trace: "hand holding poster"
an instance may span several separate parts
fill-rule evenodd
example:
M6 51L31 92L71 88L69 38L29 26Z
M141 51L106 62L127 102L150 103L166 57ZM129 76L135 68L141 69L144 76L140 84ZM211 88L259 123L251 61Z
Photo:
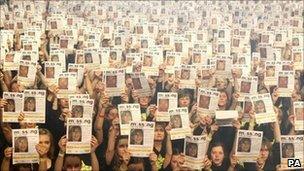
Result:
M154 137L154 133L155 123L153 122L131 122L130 124L130 128L128 146L131 153L131 156L138 157L148 157L153 150Z
M13 129L12 131L13 159L13 164L24 163L39 163L39 156L35 148L35 147L39 142L39 133L38 129Z
M257 157L259 156L262 142L263 134L263 132L261 131L252 131L242 130L238 130L236 140L236 150L235 155L238 156L240 160L248 162L255 162Z
M69 154L81 154L90 153L91 151L91 147L92 129L92 120L88 118L68 118L67 121L67 136L66 153Z

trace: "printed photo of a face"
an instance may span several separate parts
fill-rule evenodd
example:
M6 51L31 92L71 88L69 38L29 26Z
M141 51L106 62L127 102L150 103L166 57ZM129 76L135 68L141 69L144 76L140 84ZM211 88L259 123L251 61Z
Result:
M148 29L149 33L153 33L154 31L154 27L152 26L148 26Z
M28 73L29 67L27 66L20 65L19 68L19 76L22 77L28 77Z
M73 105L72 108L72 118L82 118L83 116L84 111L84 107L81 105Z
M260 57L263 58L267 58L267 52L266 48L260 48Z
M111 53L110 51L110 59L113 60L117 60L117 52L116 51L112 51Z
M220 53L224 53L225 51L225 45L223 44L219 44L218 47L218 52Z
M146 40L141 40L141 48L148 48L148 41Z
M59 90L60 89L68 89L68 78L59 78L58 83Z
M188 69L182 69L181 72L181 77L179 77L183 80L189 80L190 78L190 70Z
M6 54L5 58L5 62L14 62L14 55L10 53L9 53L7 54Z
M56 21L52 21L51 24L51 29L57 29L57 22Z
M252 102L246 101L245 101L244 105L243 109L244 107L244 113L248 113L247 114L252 110Z
M174 66L175 60L174 56L167 56L166 59L166 65L169 66Z
M106 76L106 86L109 88L117 87L117 76Z
M294 62L301 62L302 60L302 54L300 53L295 53L294 52L293 57Z
M178 52L182 52L183 49L182 44L183 43L175 43L175 51Z
M24 45L24 50L29 51L33 50L32 49L32 45L31 44L28 44Z
M77 54L76 58L78 58L76 60L77 64L81 64L85 63L85 58L83 54Z
M132 120L132 115L130 111L122 111L121 114L121 123L124 124L129 124Z
M201 95L200 94L199 101L199 105L198 105L200 108L209 109L210 101L210 97L209 96Z
M224 71L225 69L225 61L223 60L217 60L217 62L216 69L220 71Z
M142 129L131 129L130 132L130 144L135 145L143 145L144 136L143 131Z
M261 38L262 43L269 43L269 35L262 35Z
M108 34L109 32L109 27L104 27L104 33Z
M210 73L209 75L209 70L203 70L201 71L202 79L207 80L205 79L210 79L211 77Z
M31 60L31 56L29 55L23 55L22 58L22 60L30 61Z
M225 38L225 31L224 30L220 30L219 32L219 36L217 37L221 38Z
M198 145L195 143L187 142L186 145L186 155L192 157L197 158L198 152Z
M15 137L14 140L14 145L15 147L14 152L17 153L24 153L28 152L28 141L27 137L23 136L21 137Z
M35 112L36 110L36 99L33 97L25 97L24 102L24 108L23 110L27 112Z
M238 39L233 39L233 40L232 44L233 42L233 47L239 47L240 40Z
M295 112L296 120L304 120L304 108L295 108Z
M293 38L292 41L292 46L299 46L299 38Z
M55 68L53 67L46 67L46 75L45 73L46 78L54 78L55 70Z
M64 39L61 39L60 42L60 48L67 48L68 46L68 40Z
M142 89L141 82L140 83L140 78L132 78L133 87L135 90Z
M69 126L69 128L68 141L73 142L81 142L82 138L82 128L79 126Z
M73 25L73 18L68 18L67 20L67 24L70 26Z
M23 23L21 22L17 22L17 29L23 29Z
M145 57L144 55L143 66L152 67L152 61L153 63L152 58L152 56L150 56L146 55Z
M259 100L254 102L255 112L256 114L265 113L266 111L265 105L263 101L264 100Z
M15 100L13 99L6 99L7 104L4 106L4 112L15 112Z
M143 27L141 26L137 26L136 29L137 32L135 33L139 34L143 34Z
M122 42L121 37L116 37L114 43L115 41L115 45L122 45Z
M267 66L266 69L266 77L274 77L275 75L275 66Z
M237 151L240 152L248 152L249 154L251 147L251 139L249 138L239 138L238 143L238 147Z
M277 34L275 38L275 41L281 42L282 40L282 34Z
M59 62L59 56L57 55L52 55L51 57L51 61L58 62Z
M194 53L193 56L193 61L192 59L193 63L197 63L195 64L200 63L201 63L201 55L198 53Z
M177 128L182 128L182 120L180 115L171 115L170 117L170 121L172 128L172 129Z
M282 157L285 158L293 158L295 157L294 152L294 144L292 143L282 143Z
M164 40L164 45L169 45L170 43L170 38L169 37L165 37Z
M69 67L68 72L74 72L78 73L78 69L76 68L70 68Z
M241 84L241 88L240 92L245 93L250 93L251 86L251 82L242 81Z
M278 79L278 87L281 88L287 88L288 84L288 77L283 76L279 76Z
M85 56L85 63L93 63L92 54L90 53L86 53Z
M169 99L159 99L158 104L158 111L161 112L168 112L169 106Z

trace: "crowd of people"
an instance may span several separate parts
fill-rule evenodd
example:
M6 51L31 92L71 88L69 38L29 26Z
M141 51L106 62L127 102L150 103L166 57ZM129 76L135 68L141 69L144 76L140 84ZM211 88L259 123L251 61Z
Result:
M0 78L1 94L0 105L1 109L0 154L1 170L175 170L193 170L190 164L185 164L189 159L199 160L201 170L288 170L282 158L300 159L304 163L303 152L291 139L289 143L282 143L282 137L300 138L303 148L304 103L304 94L303 1L124 1L62 1L58 0L32 1L11 0L0 5L1 15L0 23L1 67ZM3 97L8 92L23 94L26 90L46 90L45 101L25 94L22 103ZM122 126L128 125L138 117L142 123L153 123L154 135L149 135L143 129L126 127L127 135L121 131ZM26 153L35 149L40 161L32 163L13 163L14 155ZM83 154L69 154L67 143L71 142L75 144L90 141L90 152ZM149 155L145 157L135 156L129 146L144 146L149 136L153 139ZM13 132L18 129L23 130L39 129L39 141L34 148L30 145L34 140L26 136L17 136ZM89 111L87 106L78 104L71 107L71 94L79 96L83 95L93 102ZM79 124L69 125L70 118L88 118L92 120L90 129ZM249 137L238 137L240 131L255 131L263 135L258 142ZM185 141L186 136L206 137L207 145L202 153L202 144ZM135 114L128 110L120 111L120 104L139 104L140 112ZM45 109L43 122L38 121L26 114ZM181 138L172 138L171 132L176 129L190 132ZM227 117L220 123L220 113L224 111L238 114L236 118ZM251 155L250 161L242 159L239 153L253 154L254 147L259 147L257 155ZM188 118L178 113L174 115L169 113L176 108L186 108ZM15 113L11 121L2 119L7 112ZM160 98L160 93L170 94L170 98L166 96ZM84 137L91 134L90 140ZM269 94L270 101L265 100Z

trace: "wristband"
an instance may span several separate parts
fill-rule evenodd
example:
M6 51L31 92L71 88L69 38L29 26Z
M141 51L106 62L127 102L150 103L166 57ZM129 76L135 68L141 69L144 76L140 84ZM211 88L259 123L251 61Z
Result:
M65 153L64 152L60 150L58 155L59 157L63 157Z

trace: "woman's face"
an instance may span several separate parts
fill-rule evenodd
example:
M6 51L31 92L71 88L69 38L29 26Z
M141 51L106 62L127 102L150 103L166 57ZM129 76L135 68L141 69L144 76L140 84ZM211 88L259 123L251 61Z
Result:
M266 160L267 159L269 155L269 151L267 147L268 146L263 146L260 151L260 155L262 159Z
M215 164L217 166L221 166L224 159L224 152L222 147L220 146L215 146L217 147L213 147L211 151L211 159L214 165Z
M118 110L115 108L114 108L110 110L107 116L108 121L109 120L112 120L116 118L118 115Z
M226 89L227 85L227 81L224 79L217 79L216 84L217 88L220 90Z
M28 148L28 142L26 138L22 138L21 140L20 138L17 144L17 146L20 152L26 152Z
M44 134L43 134L39 136L39 144L46 148L48 152L50 150L51 142L50 137L48 135Z
M180 108L181 107L188 107L190 104L190 97L188 96L183 97L179 98L178 103Z
M68 98L61 98L59 102L60 102L60 106L63 108L68 108L69 106L69 102Z
M227 102L228 97L227 97L226 93L222 92L221 92L219 96L218 106L225 106Z
M143 140L143 133L139 131L138 131L134 134L133 139L133 140L135 144L140 144L138 145L142 144Z
M27 110L28 111L35 111L35 100L31 99L27 101L25 105L25 107Z
M74 129L74 130L71 134L73 142L74 141L80 141L81 139L81 132L80 128L78 128Z
M121 158L126 151L127 151L128 147L128 139L120 139L117 145L118 153L118 154Z
M160 125L157 125L155 129L154 140L157 141L162 141L165 137L165 132L164 128Z
M122 119L123 123L127 124L131 123L129 122L132 121L132 116L130 112L126 112L123 116L122 114Z
M139 102L140 106L148 106L149 104L149 97L147 96L145 97L141 97L139 98Z

